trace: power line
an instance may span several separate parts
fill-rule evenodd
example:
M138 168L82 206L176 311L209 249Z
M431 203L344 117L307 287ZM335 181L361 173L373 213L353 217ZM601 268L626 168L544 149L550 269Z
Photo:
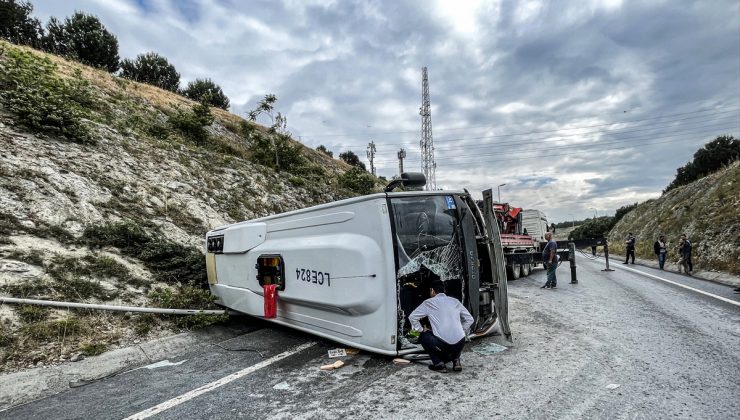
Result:
M587 132L564 134L560 134L556 137L571 137L597 133L608 134L612 133L615 134L629 132L650 130L672 125L676 123L698 118L706 118L706 116L699 115L695 115L690 117L661 121L652 126L639 128L627 127L631 129L598 130ZM442 142L444 147L446 142L458 141L491 139L518 136L528 134L535 134L554 133L579 129L590 128L585 126L576 128L576 127L553 130L545 130L537 132L525 133L504 134L496 135L473 137L445 138L438 139L438 143ZM740 108L714 112L717 114L738 113L728 117L736 117L740 118ZM385 146L402 146L406 143L380 143ZM349 145L339 144L338 147L347 148L358 147L354 145ZM545 136L538 139L544 139L551 138L554 136ZM727 116L720 116L717 118L726 118ZM607 124L613 125L618 123Z
M736 129L736 125L730 126L725 122L714 122L710 124L681 129L681 133L661 133L658 137L653 133L647 133L634 136L629 136L606 141L598 140L594 142L558 145L548 144L544 146L554 149L577 148L592 150L601 149L603 145L615 144L623 144L631 141L655 138L662 138L689 135L706 131L719 131ZM486 156L514 154L534 150L523 146L543 146L541 142L532 141L530 142L519 142L507 144L494 143L487 146L487 147L496 151L489 153L477 153L474 155L465 155L445 154L441 155L441 159ZM379 159L377 163L388 163L392 161L386 160ZM511 145L516 147L509 148L498 149L498 147ZM464 147L458 148L466 151L470 148ZM414 160L413 157L408 160Z
M356 135L366 135L371 134L376 137L385 134L416 134L417 130L402 130L378 131L367 130L358 132L336 133L302 134L305 137L353 137ZM589 128L620 124L626 124L636 122L641 122L656 119L665 118L707 112L716 111L717 108L706 109L683 112L643 118L637 119L583 126L571 128ZM437 131L445 131L464 130L480 128L492 128L495 123L489 123L484 125L444 128L438 128ZM504 134L504 136L515 135L523 135L547 132L560 131L558 130L536 130L528 132ZM572 117L582 119L599 117L593 114L592 116L588 116ZM740 106L740 104L730 104L729 107L736 106Z
M520 156L502 159L487 159L482 163L508 162L533 159L542 159L559 156L568 156L581 155L587 153L631 149L637 145L623 145L619 147L607 147L596 150L591 149L557 154L550 153L528 156ZM500 153L467 155L465 156L455 156L448 158L439 159L443 161L465 158L484 158L490 156L495 156L504 155L512 153L517 153L517 151ZM679 143L687 141L696 141L696 137L691 138L650 142L643 143L642 146L650 146L658 144L675 143ZM445 167L457 166L462 165L469 166L475 163L469 160L464 162L445 163ZM663 136L655 139L668 138L684 135L684 133L680 134ZM733 129L740 131L740 126ZM706 135L711 136L711 134Z

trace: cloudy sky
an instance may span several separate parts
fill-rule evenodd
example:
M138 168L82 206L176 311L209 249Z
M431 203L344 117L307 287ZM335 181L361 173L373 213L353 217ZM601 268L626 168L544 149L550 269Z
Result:
M78 10L96 14L119 39L121 58L131 58L152 50L166 56L182 75L182 83L207 76L220 84L232 102L232 112L244 116L266 92L278 97L277 109L287 115L290 131L310 148L323 144L336 155L349 149L365 160L368 141L375 141L377 174L389 178L398 173L397 150L406 149L405 171L420 170L421 67L429 67L437 187L448 189L466 188L478 196L486 188L500 189L502 201L528 208L542 208L555 222L613 213L620 206L658 196L696 149L720 134L740 135L740 1L465 1L461 0L364 2L301 0L230 1L226 0L32 0L36 16L46 23L49 16L65 17Z

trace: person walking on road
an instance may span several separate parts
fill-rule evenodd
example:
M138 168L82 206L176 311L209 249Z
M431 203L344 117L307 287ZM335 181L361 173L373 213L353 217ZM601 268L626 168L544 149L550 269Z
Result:
M685 254L686 254L687 261L686 261L688 266L689 272L693 272L692 251L692 244L685 233L681 235L681 237L685 242L685 246L686 250Z
M659 266L660 270L663 270L667 253L667 248L664 235L660 235L658 240L654 244L654 252L658 258Z
M690 270L689 270L687 254L687 249L689 246L686 241L682 235L679 239L678 245L676 247L679 258L678 262L679 268L679 273L681 273L683 268L684 274L690 275Z
M626 246L626 259L624 263L622 264L628 264L631 255L632 263L633 264L634 264L635 256L635 237L631 234L633 233L629 232L627 238L625 242Z
M451 361L453 365L453 370L457 372L461 371L460 355L464 347L466 335L474 320L466 308L456 298L445 296L444 283L440 280L434 280L431 285L430 296L409 315L409 320L414 331L421 332L419 340L425 350L430 356L432 363L428 368L437 372L447 372L446 363ZM426 316L431 326L431 331L421 325L420 320Z
M547 232L544 237L548 241L542 252L542 256L543 264L547 271L547 282L540 288L549 289L555 289L557 284L556 271L558 265L557 244L552 238L552 232Z

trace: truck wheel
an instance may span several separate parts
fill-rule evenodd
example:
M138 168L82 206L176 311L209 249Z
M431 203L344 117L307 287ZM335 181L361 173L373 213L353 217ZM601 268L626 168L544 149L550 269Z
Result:
M521 276L524 277L528 276L530 273L530 271L531 269L529 264L522 264L521 267Z
M507 274L510 280L517 280L520 276L521 271L520 264L514 264L511 266L507 266Z

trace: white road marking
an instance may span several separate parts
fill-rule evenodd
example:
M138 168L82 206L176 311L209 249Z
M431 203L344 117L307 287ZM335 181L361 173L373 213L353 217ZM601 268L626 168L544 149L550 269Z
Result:
M720 300L731 304L736 306L740 306L740 302L729 299L707 292L676 282L654 275L638 270L628 267L621 267L617 266L618 268L628 270L652 278L675 285L698 293Z
M292 350L286 351L247 368L224 377L166 401L155 406L127 417L123 420L145 419L160 413L215 389L263 368L283 359L300 352L316 344L315 342L310 342L301 345Z

